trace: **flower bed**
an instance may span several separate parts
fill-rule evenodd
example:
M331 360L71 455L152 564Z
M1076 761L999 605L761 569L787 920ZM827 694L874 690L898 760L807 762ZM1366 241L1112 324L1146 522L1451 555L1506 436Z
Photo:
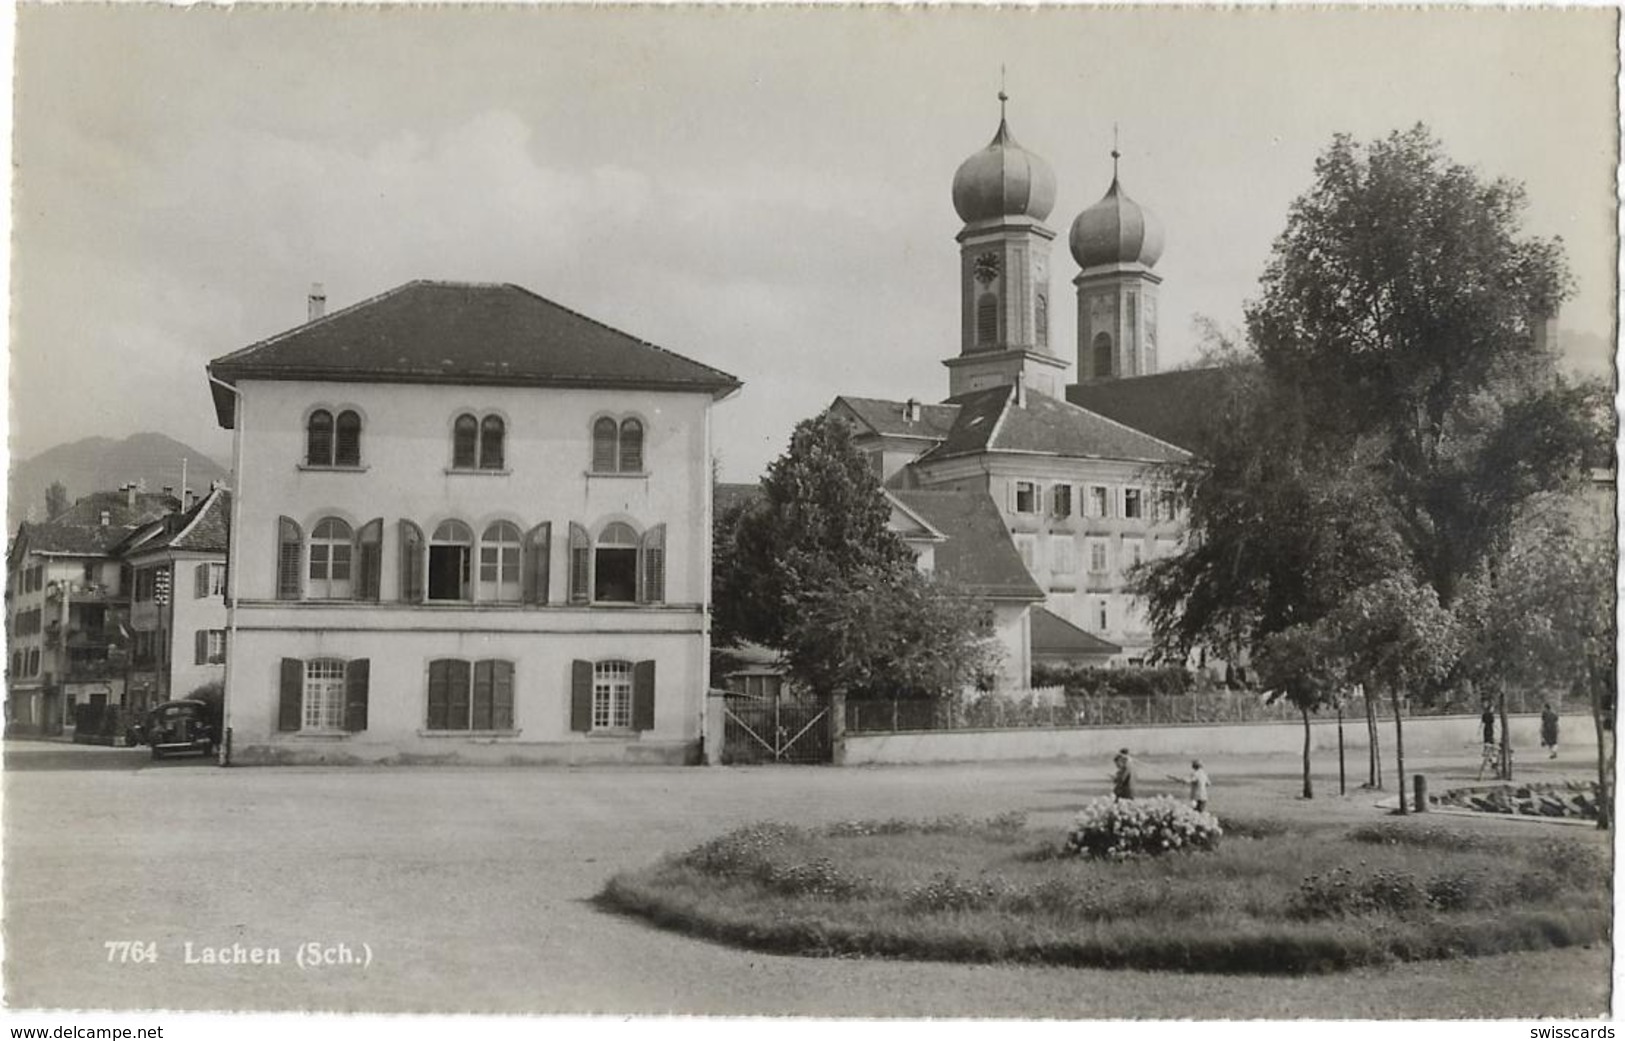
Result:
M1159 796L1150 799L1134 800L1096 799L1087 805L1067 835L1066 850L1077 855L1110 859L1216 849L1223 833L1215 815L1197 811L1185 803L1167 796Z
M1417 824L1355 828L1262 821L1190 822L1190 837L1179 847L1161 843L1185 816L1159 806L1090 811L1071 829L1033 830L1012 815L988 820L856 821L811 828L769 822L737 830L648 868L616 875L597 898L601 905L696 935L758 949L787 953L1031 962L1203 972L1303 973L1393 961L1466 956L1598 942L1607 938L1612 882L1605 847L1595 837L1556 841L1541 833L1485 838ZM1135 820L1168 822L1141 827L1157 852L1200 848L1200 855L1128 855L1122 838ZM1096 832L1116 836L1099 855L1083 855Z
M1596 782L1566 782L1517 785L1500 785L1454 789L1438 797L1438 805L1474 810L1487 813L1508 814L1563 819L1596 820L1598 816L1598 794Z

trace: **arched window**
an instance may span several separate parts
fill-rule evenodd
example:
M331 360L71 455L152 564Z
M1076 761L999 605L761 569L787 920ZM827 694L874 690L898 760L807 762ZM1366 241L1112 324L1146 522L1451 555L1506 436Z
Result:
M1113 361L1113 346L1111 336L1105 332L1100 332L1093 339L1093 375L1098 378L1115 375Z
M504 468L504 446L505 424L499 416L487 415L481 422L480 431L478 468L490 470L500 470Z
M1035 307L1035 333L1037 344L1041 346L1047 346L1048 342L1049 320L1047 298L1046 294L1040 293L1036 296Z
M509 522L500 521L487 526L480 539L480 569L476 598L482 602L518 602L521 598L521 533L517 526Z
M301 527L290 518L283 516L278 520L278 545L276 598L280 600L299 600L302 594L302 566L303 537Z
M313 528L309 547L308 596L317 599L350 599L352 591L351 575L352 561L352 531L348 524L337 518L328 517L322 520Z
M438 526L431 537L428 552L427 599L433 601L465 601L470 599L470 567L473 539L471 529L461 521L448 520Z
M319 409L311 413L307 423L307 451L306 464L312 466L331 466L333 461L333 445L334 423L332 414L324 409Z
M643 425L637 418L627 418L620 423L619 470L624 473L634 473L641 472L643 468Z
M991 345L996 342L998 333L998 302L995 293L984 293L978 298L976 316L976 344L981 345Z
M352 410L345 410L338 415L336 423L336 434L333 464L337 466L360 466L361 419L358 413Z
M594 550L593 600L599 602L634 602L637 598L637 585L639 542L638 534L627 523L615 522L606 526L598 538Z
M599 473L612 473L616 471L618 462L617 423L609 417L602 417L595 421L593 428L593 442L592 471Z
M462 414L457 417L454 423L454 446L453 467L459 469L474 469L477 463L477 443L479 424L475 416L471 414Z
M645 532L641 541L640 582L640 603L660 603L665 601L665 524L659 524Z

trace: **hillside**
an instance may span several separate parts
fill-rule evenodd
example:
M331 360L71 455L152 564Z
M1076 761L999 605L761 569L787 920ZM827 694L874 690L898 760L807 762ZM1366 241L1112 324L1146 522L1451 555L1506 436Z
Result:
M10 471L7 531L10 535L33 507L35 520L45 520L45 491L53 481L61 481L68 490L69 502L95 491L112 490L125 483L144 480L147 491L159 492L164 486L174 487L179 495L182 479L182 459L186 460L186 484L199 494L207 490L211 481L228 479L228 470L200 451L161 433L139 433L119 441L103 437L93 437L54 447L26 460L14 460Z

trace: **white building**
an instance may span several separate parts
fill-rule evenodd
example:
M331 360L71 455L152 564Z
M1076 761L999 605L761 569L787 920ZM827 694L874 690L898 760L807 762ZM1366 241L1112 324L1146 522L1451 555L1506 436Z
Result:
M310 323L213 361L209 368L220 423L234 430L238 484L229 572L234 608L229 637L226 715L236 762L371 761L416 757L478 761L689 761L697 757L707 676L711 503L710 408L741 386L736 378L595 322L517 286L419 281L324 317L314 312Z

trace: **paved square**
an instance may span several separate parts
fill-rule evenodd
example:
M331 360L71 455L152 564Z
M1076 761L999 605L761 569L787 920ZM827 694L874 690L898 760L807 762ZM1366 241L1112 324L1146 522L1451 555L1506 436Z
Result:
M5 999L11 1007L287 1010L670 1013L841 1016L1470 1018L1598 1015L1608 1008L1609 951L1602 949L1543 952L1307 978L1270 978L785 957L715 946L599 911L588 902L612 873L678 851L740 823L767 818L802 823L857 818L1027 811L1033 824L1062 824L1085 800L1106 792L1109 763L1058 762L895 768L743 768L531 769L507 768L218 768L197 760L148 761L144 751L14 742L5 747ZM1209 758L1217 811L1378 820L1369 794L1336 797L1335 757L1317 759L1320 799L1299 801L1295 756ZM295 955L312 942L323 955L371 951L371 964L300 968ZM108 941L150 942L158 961L108 961ZM280 951L282 964L186 964L187 942L195 958L252 958L255 948ZM1472 779L1466 755L1449 770L1423 758L1436 782ZM1579 756L1530 770L1587 776ZM1486 829L1542 826L1489 820ZM1562 834L1605 841L1588 828Z

